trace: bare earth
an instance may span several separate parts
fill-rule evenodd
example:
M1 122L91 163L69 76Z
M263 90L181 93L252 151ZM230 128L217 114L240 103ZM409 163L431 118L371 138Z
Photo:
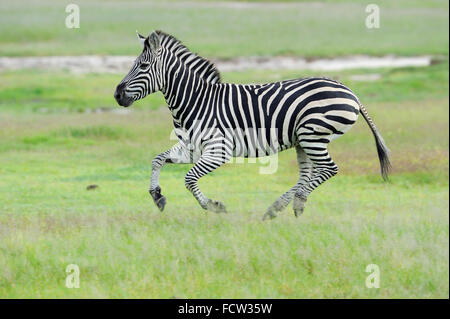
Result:
M351 56L326 59L307 59L299 57L243 57L226 60L211 59L216 65L220 71L241 71L250 69L269 70L301 70L324 71L338 71L348 69L371 68L380 68L387 67L391 68L412 66L417 67L429 66L432 62L432 56L403 57L390 55L379 57L365 56L359 55L357 56ZM128 71L135 58L130 56L93 56L57 56L35 57L0 57L0 72L10 70L29 69L27 68L53 70L67 70L74 73L87 73L91 72L100 73L123 73Z

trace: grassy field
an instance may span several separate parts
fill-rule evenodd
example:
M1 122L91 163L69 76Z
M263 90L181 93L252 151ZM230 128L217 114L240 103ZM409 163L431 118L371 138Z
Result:
M28 70L0 73L0 298L260 298L449 298L449 280L449 100L448 27L448 4L444 2L413 2L405 9L402 2L383 3L389 7L384 33L370 32L349 19L336 22L338 13L351 15L347 8L364 11L364 2L325 3L326 13L316 16L319 4L296 4L302 8L297 12L273 4L276 14L259 4L239 11L226 6L219 10L206 1L198 11L195 3L156 4L157 14L145 2L126 9L123 2L115 1L101 15L86 11L86 23L92 23L94 31L72 36L79 40L69 45L65 36L73 31L54 27L63 21L56 6L35 3L25 13L37 28L27 29L25 18L10 26L20 2L8 5L6 19L0 19L0 51L0 55L84 54L96 53L137 54L134 28L153 28L160 24L192 44L202 55L226 57L261 54L333 55L355 53L439 54L441 62L425 68L357 70L319 74L338 79L353 89L367 108L392 151L393 173L389 184L381 180L372 134L362 119L345 135L331 144L330 152L340 168L340 174L317 189L309 198L305 213L296 219L290 206L275 220L263 223L260 219L268 206L297 180L295 153L292 149L279 154L277 173L269 175L258 174L261 163L228 164L200 180L200 186L210 198L224 201L229 212L226 216L204 212L184 186L184 175L191 165L168 165L162 171L161 186L168 202L164 213L159 212L147 192L152 157L176 143L169 138L172 129L171 118L160 93L136 103L129 114L120 114L112 96L113 91L122 76L107 74L74 74ZM252 71L223 73L223 80L233 82L262 82L313 75L292 71ZM294 33L274 38L273 47L266 39L293 21L300 27L303 13L313 25L302 31L307 47L288 39ZM367 264L377 264L380 269L380 289L368 289L365 285ZM67 264L77 264L80 268L80 289L65 288ZM374 81L355 81L353 75L380 73L381 79ZM226 28L219 18L227 12L239 21ZM273 19L273 30L255 28L262 20ZM412 31L404 34L411 24L425 36L419 37ZM175 23L180 14L189 22L183 27ZM136 10L136 26L125 18ZM346 28L350 31L338 39L333 35ZM152 17L151 27L144 20L144 11ZM369 41L360 34L366 32L375 38ZM98 189L86 190L89 184L99 185ZM132 25L130 38L124 24ZM125 10L117 19L111 14ZM249 34L232 33L241 28ZM335 19L327 20L327 14L336 15ZM314 29L326 20L328 25ZM104 42L96 46L99 36ZM204 22L212 28L200 27Z
M65 29L65 8L68 3L45 0L36 1L19 0L0 3L0 55L67 55L90 54L137 54L135 29L146 35L156 28L175 35L186 43L193 50L207 56L226 57L257 55L267 56L276 55L330 56L350 54L443 54L448 55L448 7L448 1L416 1L404 0L344 1L281 3L231 2L225 1L217 5L210 1L132 1L76 1L80 9L80 29ZM380 5L380 29L366 29L365 24L366 14L365 9L369 2Z

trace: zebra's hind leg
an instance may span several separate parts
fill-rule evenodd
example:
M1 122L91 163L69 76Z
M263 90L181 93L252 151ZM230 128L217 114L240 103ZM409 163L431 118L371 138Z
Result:
M337 174L338 168L330 156L327 149L328 140L322 138L323 142L318 143L317 141L312 140L301 141L300 144L306 154L313 164L313 168L311 177L309 181L298 188L295 193L293 204L294 213L296 217L300 216L304 210L307 197L314 189L327 180Z
M300 176L297 184L290 189L282 195L269 207L267 211L263 217L263 220L276 218L278 212L282 211L291 201L298 188L305 184L309 182L311 176L312 170L312 161L308 157L302 148L298 145L296 145L297 162L299 167Z

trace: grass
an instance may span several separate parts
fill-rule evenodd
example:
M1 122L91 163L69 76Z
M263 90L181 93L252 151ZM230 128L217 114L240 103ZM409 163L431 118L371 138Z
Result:
M448 298L448 237L448 79L446 63L426 68L410 68L393 71L375 70L383 76L378 82L351 82L364 101L392 151L394 170L390 183L382 183L371 132L362 120L347 134L331 144L330 151L340 168L340 174L316 190L309 198L305 214L296 220L290 207L272 222L263 223L259 220L273 200L296 182L295 153L291 150L279 154L277 173L270 175L259 175L259 163L228 164L201 180L200 187L212 198L226 202L229 215L205 213L185 189L183 177L190 165L169 165L162 171L161 186L169 201L163 214L158 211L147 193L151 159L174 143L169 139L171 128L170 114L165 108L147 107L148 100L141 101L130 114L72 112L66 109L72 89L74 107L112 106L111 94L102 89L96 96L91 86L112 87L119 77L111 75L78 75L52 74L61 78L52 85L46 83L47 73L8 72L0 90L2 105L0 120L0 190L2 197L0 219L0 296L8 298L80 298L84 297L133 298L211 298L215 297L274 298ZM290 74L249 73L225 73L226 79L240 82L266 80ZM381 289L365 288L365 266L376 263L381 270ZM40 97L52 111L44 114L31 107L35 96L16 93L25 87L42 87ZM65 288L66 267L69 263L80 266L80 289ZM344 80L365 71L357 70L339 74ZM97 189L89 191L85 188L92 184L99 185ZM398 87L397 96L390 91L389 86Z
M448 251L441 247L448 247L447 190L415 182L407 188L402 185L382 186L364 178L339 178L313 195L307 212L301 219L295 219L290 211L270 223L260 223L260 211L270 203L266 195L275 195L272 188L254 188L249 202L248 186L235 184L217 187L218 176L203 185L211 187L212 195L226 194L219 197L231 204L232 212L224 217L201 212L187 195L182 186L166 173L164 185L171 201L165 214L157 213L137 182L102 181L99 191L88 192L83 189L83 183L61 182L39 188L29 187L28 192L52 192L52 202L63 204L65 209L36 206L32 213L22 212L2 215L2 277L0 293L3 297L18 298L69 298L92 297L121 298L233 298L237 297L274 298L382 298L448 298ZM67 289L64 285L66 266L72 262L80 266L81 289ZM381 289L365 288L365 267L372 263L379 265L381 272ZM244 173L245 168L240 168L239 175L255 182L267 183L267 179ZM30 195L25 195L25 204L30 201Z
M449 192L448 1L371 1L381 8L381 29L369 30L364 27L366 1L338 1L289 3L223 2L218 6L210 1L166 2L78 1L81 11L81 29L64 29L65 3L55 4L49 1L29 2L21 0L11 3L0 3L0 56L103 54L138 54L139 47L133 33L136 28L144 33L156 28L171 32L204 57L225 57L267 55L333 56L351 54L439 54L441 63L423 68L356 70L323 74L288 71L251 71L223 73L224 81L243 83L264 82L315 75L333 77L352 88L371 114L392 152L393 171L389 184L381 180L373 137L362 118L349 132L331 144L329 149L341 172L310 195L304 215L296 219L290 206L270 223L259 221L269 205L297 181L297 168L293 149L278 154L276 174L260 175L261 161L227 164L200 180L200 187L210 198L224 201L230 214L220 215L204 212L185 188L183 178L191 165L168 165L161 173L161 188L169 201L163 214L158 211L147 192L152 158L175 143L171 138L171 116L160 93L134 104L130 113L120 114L111 94L123 75L105 74L75 74L29 70L0 73L0 298L410 298L449 298ZM367 264L377 264L380 269L380 289L368 289L365 285ZM65 288L67 264L80 266L80 289ZM353 75L376 73L382 78L371 82L355 81ZM87 186L94 184L99 187L87 191Z
M219 5L210 2L188 1L184 2L142 1L133 2L121 1L88 1L82 0L76 1L80 8L80 29L67 29L64 23L66 17L65 8L67 3L63 2L18 0L11 3L3 2L0 6L1 17L0 22L0 55L15 56L44 55L117 54L137 55L140 48L135 36L136 29L145 34L155 29L161 29L178 37L193 50L212 57L226 57L257 55L267 56L276 55L329 56L356 54L370 54L374 55L395 54L403 55L434 54L448 55L448 1L370 1L380 6L380 29L369 29L365 27L367 1L309 2L270 5L253 3L238 6L226 2Z

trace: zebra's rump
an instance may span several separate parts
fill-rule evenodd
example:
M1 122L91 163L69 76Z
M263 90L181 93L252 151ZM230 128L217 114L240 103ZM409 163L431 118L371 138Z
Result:
M356 122L359 112L359 101L352 91L342 84L326 78L308 78L292 80L260 85L245 85L225 84L224 94L228 95L219 106L218 116L222 126L230 130L234 141L235 156L255 157L269 155L294 146L303 137L322 137L331 140L343 134Z

